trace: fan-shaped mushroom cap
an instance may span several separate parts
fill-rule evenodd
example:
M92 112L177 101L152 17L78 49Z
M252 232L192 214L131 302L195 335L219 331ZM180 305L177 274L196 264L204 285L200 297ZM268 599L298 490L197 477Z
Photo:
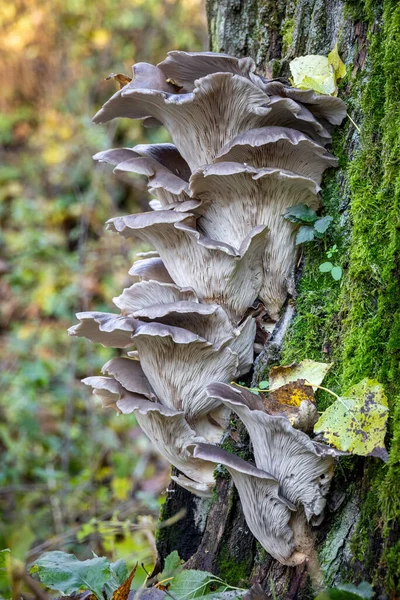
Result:
M103 123L116 117L126 117L137 119L153 116L165 125L181 155L187 162L192 171L204 164L211 163L221 147L238 134L253 128L274 125L282 125L303 131L318 142L324 144L331 142L330 134L305 107L292 100L278 96L270 97L248 79L229 73L216 73L199 79L193 92L185 94L168 94L154 90L132 89L128 83L121 91L123 103L120 96L114 95L94 117L94 123ZM131 111L127 110L127 105L130 101Z
M320 184L323 172L329 167L337 166L338 161L322 147L300 131L284 127L265 127L248 131L238 135L222 148L216 157L214 162L230 162L245 163L257 168L276 168L295 173L304 177L313 179L315 183Z
M238 457L227 452L218 447L198 442L191 450L195 458L212 461L224 465L230 473L238 491L248 527L267 552L283 564L293 566L304 561L305 555L296 551L293 532L289 524L291 513L296 508L279 493L279 483L275 477L269 473L252 466Z
M314 114L317 119L323 119L334 125L340 125L347 114L346 104L338 97L318 93L313 90L303 90L295 88L278 81L266 81L262 86L266 93L272 95L277 95L288 98L305 105Z
M322 515L326 502L325 497L328 491L334 468L334 451L328 447L314 442L304 433L293 428L285 417L274 416L268 415L265 411L254 408L259 399L249 399L250 393L244 394L236 387L217 383L208 386L207 391L212 397L218 399L237 414L248 429L254 452L255 460L258 467L272 473L280 482L282 494L295 505L301 504L304 508L305 514L308 520L317 519Z
M157 401L157 398L148 381L142 369L139 361L123 357L120 357L109 360L102 368L102 373L111 376L126 390L133 393L138 394L153 401Z
M203 498L211 498L213 495L213 490L214 484L200 483L188 478L181 474L178 476L171 475L171 479L177 483L180 486L197 496Z
M237 323L245 311L256 299L262 282L263 268L263 252L267 231L265 226L256 227L246 237L238 250L223 242L219 242L202 235L194 228L195 220L193 216L172 211L158 211L150 213L145 213L116 218L108 222L108 228L121 234L125 238L138 237L152 244L158 251L165 267L176 284L184 288L192 288L201 302L220 304L229 315L233 323Z
M248 57L239 59L228 55L209 52L198 53L190 52L173 51L168 53L167 58L157 65L164 73L182 88L181 92L188 92L193 90L195 86L195 80L210 74L218 72L227 72L240 75L249 79L268 94L289 98L301 103L306 104L317 118L322 118L335 125L339 125L346 116L346 107L343 101L336 97L319 94L312 90L302 90L292 87L288 84L275 80L270 80L256 74L254 61Z
M156 144L154 145L139 145L132 148L126 148L107 150L96 154L93 158L100 162L106 162L116 166L114 173L131 172L147 176L149 191L157 197L162 206L167 206L171 204L188 200L188 186L187 182L190 176L190 169L173 144Z
M224 310L217 304L200 304L193 291L189 289L182 289L172 284L164 284L154 281L147 282L143 281L125 289L120 297L114 298L114 302L122 311L126 315L132 316L143 321L156 321L163 324L183 328L195 333L214 345L217 348L229 341L229 347L239 355L239 374L247 373L253 363L253 347L256 325L252 318L248 318L238 327L233 326Z
M164 405L177 410L183 410L189 420L195 423L196 419L214 410L220 406L221 402L207 396L205 388L210 381L231 381L237 375L239 359L238 355L227 346L216 349L208 342L197 335L187 330L158 323L141 323L133 336L133 342L140 355L141 366L152 388Z
M285 220L282 216L288 207L301 203L316 209L319 204L319 188L313 180L289 171L268 168L258 169L239 163L220 162L200 169L192 176L190 185L193 193L202 201L196 212L201 215L198 221L198 227L208 236L216 240L223 240L235 247L256 225L267 225L269 234L265 239L264 251L264 280L259 295L273 320L278 318L280 309L286 299L297 260L298 250L295 244L295 237L298 226Z
M149 281L153 280L165 283L173 283L173 281L160 257L150 257L135 262L129 271L129 275L136 277L141 281Z
M213 472L215 468L215 463L200 459L194 459L191 452L187 450L187 446L199 442L205 442L204 438L197 436L194 430L188 424L183 413L168 408L158 403L150 402L144 398L126 391L119 383L112 379L100 377L91 377L82 381L93 388L96 395L106 399L103 405L109 407L113 401L118 411L127 414L134 412L139 425L160 453L173 465L189 478L211 489L214 483Z
M68 328L68 334L72 336L85 337L94 343L99 343L106 347L124 348L132 345L132 334L136 326L136 319L128 318L123 316L110 313L96 312L83 312L75 314L81 323Z
M255 65L253 60L248 57L239 59L222 53L204 52L169 51L166 59L156 66L165 73L167 78L171 78L177 85L182 87L182 93L193 91L195 87L195 80L214 73L219 73L226 72L250 78L255 71Z

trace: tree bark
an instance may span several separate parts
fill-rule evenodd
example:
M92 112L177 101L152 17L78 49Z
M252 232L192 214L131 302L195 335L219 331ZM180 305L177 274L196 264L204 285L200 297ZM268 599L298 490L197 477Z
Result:
M324 261L325 249L322 244L305 249L298 276L298 297L289 304L283 319L284 331L269 342L255 365L253 381L260 382L271 364L307 358L335 362L335 370L329 382L331 388L340 391L366 377L376 377L386 386L392 417L387 443L391 450L387 466L377 459L346 458L337 469L330 495L326 519L315 531L315 544L326 586L365 580L373 584L377 599L395 598L399 579L399 535L400 493L398 479L400 472L398 409L396 401L400 396L400 252L398 207L400 191L398 164L400 109L398 103L400 96L400 6L398 1L371 2L330 0L208 0L207 5L211 50L240 57L251 56L255 61L259 72L269 77L288 77L290 59L307 54L327 54L337 43L348 72L339 94L347 102L349 114L362 133L348 119L335 135L332 153L339 157L341 169L325 176L323 197L326 213L334 216L335 225L328 238L329 245L336 244L345 276L340 285L329 282L318 272L318 265ZM218 477L216 498L206 503L172 484L161 517L161 522L186 507L186 517L175 526L159 530L158 545L161 563L169 551L178 550L188 567L213 571L233 585L260 582L268 598L291 599L308 599L316 596L308 565L291 568L280 565L261 548L247 528L236 492L227 476ZM252 459L247 434L239 422L226 436L224 447Z

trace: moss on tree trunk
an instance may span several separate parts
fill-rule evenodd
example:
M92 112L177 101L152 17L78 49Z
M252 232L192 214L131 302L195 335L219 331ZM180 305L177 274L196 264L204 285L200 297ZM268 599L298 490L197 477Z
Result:
M209 0L207 5L211 50L241 56L253 56L261 73L271 76L288 76L288 63L293 57L312 53L327 54L337 41L348 72L340 91L348 106L348 112L361 130L360 135L349 119L335 133L332 151L340 160L340 170L328 172L323 183L324 213L334 216L334 226L330 228L327 241L308 244L304 249L296 301L296 314L286 335L280 358L282 363L308 358L336 363L326 385L338 393L365 377L374 377L385 385L391 411L387 444L390 449L389 462L385 465L377 459L343 458L333 483L327 517L316 533L316 544L326 583L370 581L380 599L394 598L399 585L400 563L399 521L400 513L400 214L400 3L395 0L376 1L302 0ZM313 598L314 594L304 567L290 568L280 565L265 553L253 539L244 521L236 495L228 479L219 477L218 494L211 507L203 535L191 517L185 519L185 535L197 539L191 547L197 547L188 564L193 567L213 570L232 584L260 581L270 597L287 598ZM339 247L335 260L344 268L344 278L339 282L318 271L319 264L325 260L326 245ZM235 445L229 440L229 449L247 458L249 449L245 433L238 424L241 442ZM169 529L162 533L161 554L165 556L167 548L180 550L181 538L168 545ZM180 506L196 504L199 514L207 508L186 494ZM162 518L167 518L176 512L177 504L167 501ZM323 410L332 399L320 392L319 405ZM266 366L262 361L257 366L257 377L261 379ZM190 559L182 540L182 556Z

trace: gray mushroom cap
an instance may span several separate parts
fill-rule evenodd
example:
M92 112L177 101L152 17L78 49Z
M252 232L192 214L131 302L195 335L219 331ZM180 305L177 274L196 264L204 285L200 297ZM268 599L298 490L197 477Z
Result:
M126 391L118 382L110 378L92 377L82 381L93 389L95 394L105 399L104 406L109 407L114 403L118 411L124 414L130 414L134 412L139 425L160 453L173 465L181 471L190 479L203 485L201 491L204 495L204 485L210 492L214 483L213 473L215 466L213 462L199 459L194 459L191 452L187 450L187 446L199 442L204 442L204 438L197 436L194 430L188 424L183 413L168 408L158 403L150 402L144 398Z
M207 391L213 398L217 398L238 415L245 425L249 433L252 443L257 466L272 473L280 482L282 494L294 504L303 506L307 519L319 521L326 503L325 497L329 489L330 482L333 475L335 451L328 447L314 442L305 433L293 428L285 417L267 415L265 411L254 408L256 400L249 400L250 393L244 395L237 387L217 383L208 386Z
M196 419L216 409L221 405L220 401L207 396L205 388L209 380L229 382L237 375L239 360L238 355L227 346L216 349L208 342L197 335L184 329L156 323L143 323L137 329L133 336L133 342L140 355L141 366L153 390L164 405L172 409L184 411L189 421L195 423Z
M216 157L214 162L230 162L245 163L257 168L276 168L295 173L304 177L313 179L316 183L320 185L323 173L328 167L337 167L338 161L322 147L300 131L284 127L276 127L272 126L250 130L238 135L222 148Z
M119 233L125 238L137 237L151 243L158 251L162 261L174 282L181 287L193 289L201 302L208 303L219 303L230 316L233 323L237 323L245 311L254 301L261 287L263 272L263 252L267 231L265 226L256 227L244 239L239 249L202 235L194 228L195 220L193 215L178 213L174 211L158 211L150 213L142 213L114 219L108 222L108 228Z
M173 283L173 281L160 257L154 256L142 259L135 262L129 271L130 275L137 278L140 281L150 281L154 280L159 282L168 283Z
M250 57L238 58L223 54L208 52L189 52L173 51L168 53L167 58L157 65L164 73L182 87L182 92L192 91L195 86L195 79L217 72L228 72L246 77L270 95L275 95L292 99L299 103L306 104L317 118L322 118L335 125L339 125L346 116L346 107L344 102L336 97L317 93L313 90L302 90L292 87L287 83L275 80L269 80L264 77L257 75L254 62Z
M128 117L134 119L142 119L151 115L165 125L181 155L185 159L192 171L204 164L211 163L221 147L236 135L250 129L272 125L281 125L301 130L321 144L328 144L331 140L330 134L318 120L303 106L290 99L277 96L270 97L248 79L229 73L215 73L197 80L194 91L186 94L169 94L155 90L133 89L127 85L120 92L124 98L121 112L121 96L114 95L94 117L94 123L102 123L117 117ZM130 101L131 111L125 109Z
M125 348L132 345L132 333L137 325L135 319L129 318L116 314L99 312L88 312L80 312L76 315L80 322L79 324L73 326L68 329L68 334L72 336L85 337L94 343L99 343L106 347Z
M216 349L228 342L230 349L239 355L239 374L247 373L253 363L253 347L256 325L255 321L250 317L244 320L240 326L236 327L231 323L227 314L218 304L200 304L192 289L181 289L173 284L165 284L154 281L143 281L125 289L122 295L114 299L114 303L122 310L123 314L132 316L143 321L156 321L160 323L186 329L200 336L213 344Z
M319 186L311 179L303 177L292 172L279 169L256 169L241 163L221 162L200 169L192 175L190 184L192 192L202 201L196 212L200 215L198 226L206 235L216 240L224 240L234 246L257 225L265 225L268 229L263 251L264 257L263 280L259 295L273 320L278 318L280 309L286 299L288 290L292 291L291 286L298 255L298 249L295 244L295 236L299 226L285 220L282 216L286 209L293 205L302 204L315 208L319 205Z
M279 483L275 477L269 473L255 467L218 447L202 443L198 443L191 448L194 458L213 461L226 467L230 473L238 491L247 524L254 536L268 553L283 564L293 566L304 561L305 555L296 551L296 547L293 532L290 526L291 512L295 507L279 493Z
M323 119L334 125L340 125L346 116L347 112L346 104L338 97L318 93L313 90L303 90L295 88L278 81L266 81L262 86L266 93L273 95L277 95L291 99L303 104L314 114L317 119Z
M162 207L188 200L188 186L187 182L190 176L190 169L173 144L162 144L148 145L144 144L129 148L111 149L93 155L94 160L111 164L115 166L114 173L133 173L145 175L148 179L149 191L157 197Z
M120 357L109 360L102 368L102 373L111 376L126 390L133 393L138 394L152 401L157 401L157 398L148 381L144 373L138 360L123 357Z
M195 80L214 73L218 73L227 72L250 78L255 71L255 65L253 60L248 57L239 59L222 53L204 52L169 51L166 59L156 66L165 73L167 78L172 78L179 86L183 86L181 92L186 93L192 91L195 87Z

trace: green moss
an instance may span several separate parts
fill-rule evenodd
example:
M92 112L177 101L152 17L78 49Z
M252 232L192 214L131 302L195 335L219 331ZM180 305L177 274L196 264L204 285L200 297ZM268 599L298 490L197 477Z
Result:
M230 585L235 586L247 586L253 562L253 557L250 552L247 560L242 558L239 562L230 554L228 549L225 546L222 550L218 560L218 568L219 576Z
M292 18L285 20L282 29L282 55L285 55L288 51L291 45L293 40L293 36L295 29L295 20Z
M400 5L394 0L384 0L382 28L376 29L376 15L381 3L347 3L348 10L356 11L370 22L368 84L363 83L364 73L359 73L356 81L352 81L347 101L349 112L362 128L360 150L350 163L345 157L353 127L348 121L334 139L333 153L340 158L341 174L329 173L324 182L324 213L333 215L335 226L329 232L328 245L337 244L339 249L338 260L344 268L344 278L340 284L319 273L318 266L324 259L324 247L322 243L310 244L305 249L305 269L298 288L297 315L285 343L282 359L284 363L305 358L334 362L335 366L327 379L327 386L339 393L365 377L377 377L385 386L391 411L387 441L390 451L388 466L368 458L363 480L367 486L362 500L359 524L352 541L352 549L355 560L359 559L382 588L381 566L386 568L386 590L389 594L398 582L400 574L391 536L395 520L400 518L400 234L400 103ZM319 396L319 405L322 410L333 400L329 397ZM381 538L382 552L378 561L376 540ZM346 471L347 477L354 478L357 474Z

